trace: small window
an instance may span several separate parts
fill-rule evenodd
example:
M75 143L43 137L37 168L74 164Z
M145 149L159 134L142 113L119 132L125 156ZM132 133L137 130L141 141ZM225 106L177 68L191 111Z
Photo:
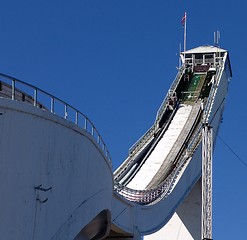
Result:
M186 53L185 58L192 58L192 54L187 54Z
M195 59L203 59L203 54L195 54Z
M213 54L206 54L205 57L205 59L212 59L213 58Z

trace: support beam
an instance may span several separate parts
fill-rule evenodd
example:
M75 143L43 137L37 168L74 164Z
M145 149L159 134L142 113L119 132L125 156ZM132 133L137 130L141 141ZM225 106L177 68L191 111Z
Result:
M212 238L212 158L213 146L212 127L211 127L207 124L205 124L203 128L202 137L202 240L211 240Z

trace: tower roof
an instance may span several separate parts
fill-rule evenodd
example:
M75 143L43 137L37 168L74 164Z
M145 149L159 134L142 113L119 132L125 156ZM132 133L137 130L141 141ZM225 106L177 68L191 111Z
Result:
M186 51L181 53L184 53L182 54L187 53L185 54L190 53L207 53L222 52L227 52L227 50L222 49L218 47L209 45L203 45L205 46L200 46Z

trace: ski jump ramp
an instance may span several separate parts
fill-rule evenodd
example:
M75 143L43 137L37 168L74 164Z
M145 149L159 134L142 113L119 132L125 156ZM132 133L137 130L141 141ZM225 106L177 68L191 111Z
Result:
M110 155L103 140L92 122L82 113L63 101L31 85L3 74L0 75L0 150L3 156L1 160L0 188L3 194L1 207L0 228L4 239L49 239L53 240L64 239L68 240L105 239L139 239L146 234L145 239L201 239L201 184L202 154L201 145L203 124L208 123L214 130L213 138L215 139L222 117L229 81L232 75L228 51L212 46L201 46L181 53L182 66L178 69L178 73L158 111L154 124L129 150L129 156L113 174Z

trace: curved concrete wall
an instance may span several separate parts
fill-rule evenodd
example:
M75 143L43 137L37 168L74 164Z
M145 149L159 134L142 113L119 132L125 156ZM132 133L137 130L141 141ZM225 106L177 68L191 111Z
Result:
M113 183L111 166L93 140L91 136L74 124L48 112L25 103L0 98L0 188L1 192L0 217L0 225L1 239L69 239L80 238L78 234L91 221L101 212L105 210L104 231L109 231L110 221L111 200L113 191ZM87 229L80 239L87 239L86 233L90 232L91 237L97 233ZM96 221L101 225L101 221Z
M173 214L189 193L195 184L201 176L201 145L200 143L192 158L175 187L169 196L163 199L155 205L145 206L137 205L124 199L124 198L115 194L113 200L112 216L113 222L112 230L121 233L120 229L130 235L135 235L135 232L139 232L143 235L150 234L158 230L167 223ZM216 134L219 128L224 108L225 98L227 94L228 86L228 75L224 69L221 77L218 90L215 96L213 108L209 121L214 130L214 139L216 138Z
M156 231L166 224L173 214L179 205L187 195L199 178L201 173L201 163L200 159L201 155L201 148L199 147L196 151L192 159L189 163L180 179L170 195L154 205L148 206L135 205L121 198L121 199L116 195L114 196L113 207L113 223L117 228L122 229L129 233L133 233L136 231L135 227L143 235L152 233Z

